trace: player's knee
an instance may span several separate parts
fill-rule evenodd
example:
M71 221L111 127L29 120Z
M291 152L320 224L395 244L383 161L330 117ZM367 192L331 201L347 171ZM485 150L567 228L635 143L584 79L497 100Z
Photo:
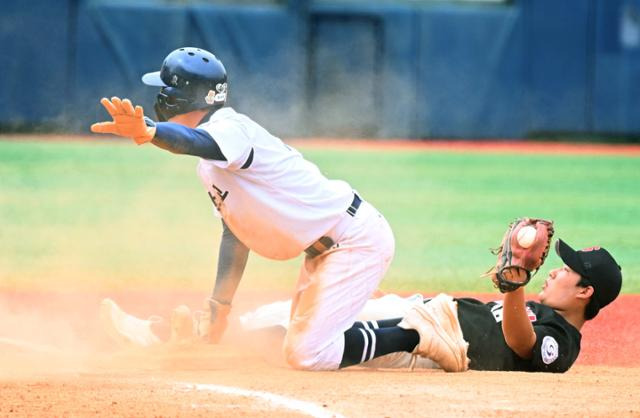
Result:
M310 370L310 365L308 359L304 356L299 355L299 353L293 352L285 352L285 359L288 365L293 368L299 370Z
M314 356L310 354L305 344L301 343L297 340L287 338L284 347L284 351L285 359L288 365L295 369L302 370L312 370L314 363Z
M302 339L290 338L286 338L284 346L284 353L287 364L291 367L298 370L331 370L337 368L325 362L321 353L318 349Z

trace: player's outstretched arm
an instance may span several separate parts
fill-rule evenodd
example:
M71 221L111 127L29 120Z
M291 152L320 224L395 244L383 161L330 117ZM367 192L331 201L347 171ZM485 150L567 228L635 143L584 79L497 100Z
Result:
M231 308L231 304L238 286L241 280L248 259L249 249L237 239L223 221L223 232L219 252L218 267L215 286L212 296L207 302L206 308L209 310L210 315L208 323L203 323L199 332L202 337L212 343L217 343L222 336L227 326L227 317Z
M156 146L176 154L183 154L197 156L205 159L227 161L216 141L203 129L194 129L177 123L167 122L160 122L155 124L156 128L156 132L152 142Z
M91 127L91 131L95 133L103 133L132 138L138 145L151 142L158 147L174 153L192 155L207 159L227 161L215 140L204 130L191 128L178 123L166 122L155 123L150 119L145 117L143 108L139 106L134 107L129 99L122 99L114 97L110 100L106 98L101 99L101 103L105 108L113 120L105 122L94 123Z

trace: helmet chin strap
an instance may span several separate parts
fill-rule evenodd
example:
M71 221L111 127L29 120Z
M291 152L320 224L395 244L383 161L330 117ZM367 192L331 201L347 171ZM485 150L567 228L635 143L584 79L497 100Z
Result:
M154 105L154 110L156 114L157 120L160 122L164 122L168 121L169 118L164 114L163 110L159 105L157 102Z

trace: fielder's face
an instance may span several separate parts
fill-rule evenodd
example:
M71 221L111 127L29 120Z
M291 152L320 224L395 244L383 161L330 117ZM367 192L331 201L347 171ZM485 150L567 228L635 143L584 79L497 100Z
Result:
M580 275L569 267L565 265L563 267L552 270L545 282L539 295L541 303L560 311L566 310L574 305L580 297L578 297L585 289L577 285L580 280Z

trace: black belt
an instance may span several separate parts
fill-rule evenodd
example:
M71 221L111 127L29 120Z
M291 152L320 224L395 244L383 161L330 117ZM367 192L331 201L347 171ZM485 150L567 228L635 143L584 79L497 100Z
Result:
M317 256L323 253L333 246L335 243L331 237L324 236L320 238L307 248L305 249L305 253L312 258ZM346 211L349 215L353 217L356 213L362 202L361 198L354 192L354 198L350 205Z

